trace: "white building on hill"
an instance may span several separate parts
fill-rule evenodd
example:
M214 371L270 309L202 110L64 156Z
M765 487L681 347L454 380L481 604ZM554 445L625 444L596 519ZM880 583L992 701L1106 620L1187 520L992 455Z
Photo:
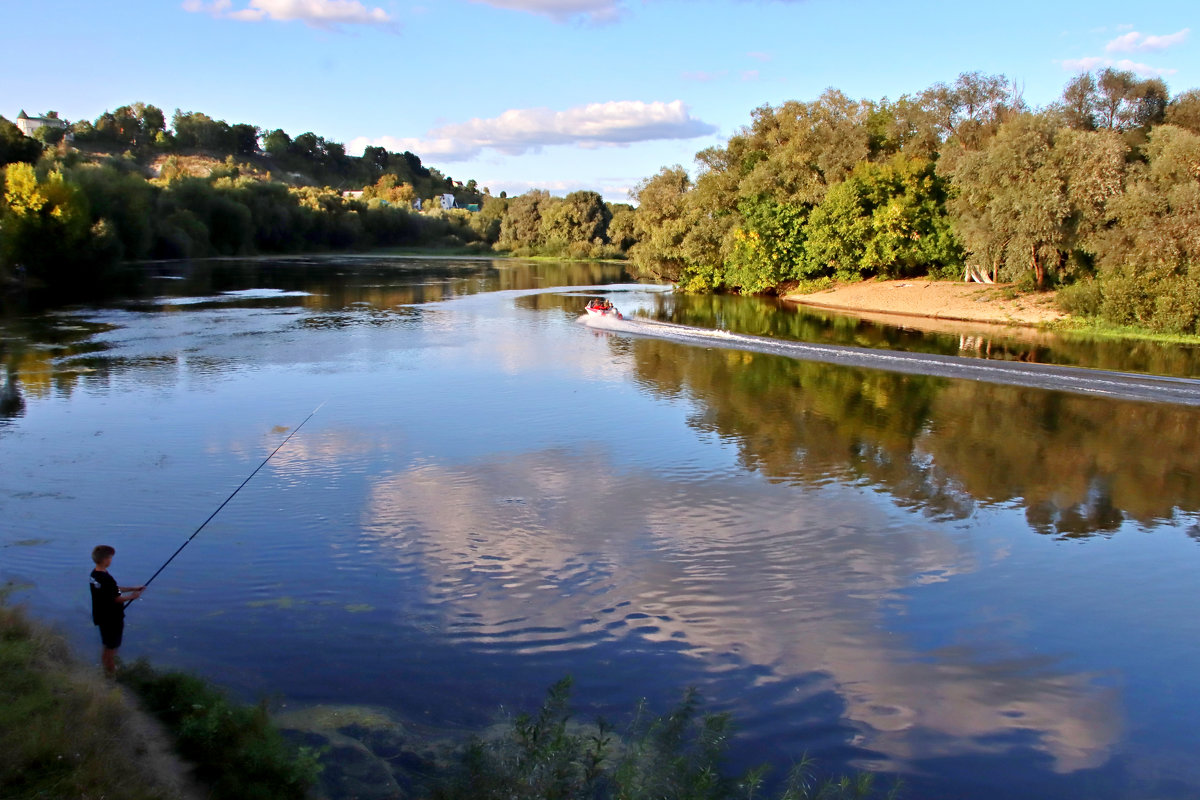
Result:
M29 117L24 110L21 110L15 122L19 130L27 137L32 137L35 131L43 127L47 127L63 129L67 127L66 121L55 117Z

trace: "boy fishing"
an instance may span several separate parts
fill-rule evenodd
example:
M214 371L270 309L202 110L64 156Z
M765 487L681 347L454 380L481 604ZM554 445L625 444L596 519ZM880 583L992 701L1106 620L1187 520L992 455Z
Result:
M142 595L146 586L119 586L108 570L115 554L115 548L105 545L99 545L91 552L95 567L90 575L93 623L99 627L102 644L101 663L107 676L114 676L116 667L116 653L122 642L125 608L126 604Z

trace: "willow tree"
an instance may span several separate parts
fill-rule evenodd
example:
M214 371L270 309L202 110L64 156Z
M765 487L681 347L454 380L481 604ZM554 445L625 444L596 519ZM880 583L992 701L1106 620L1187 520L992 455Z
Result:
M1122 324L1139 324L1164 331L1200 333L1200 135L1173 125L1161 125L1152 130L1144 150L1149 163L1135 173L1124 193L1111 204L1116 223L1101 232L1097 263L1102 295L1101 315L1110 321Z
M1030 273L1039 289L1062 275L1073 251L1090 252L1095 234L1110 220L1109 202L1122 191L1127 148L1114 131L1090 132L1060 128L1049 115L1023 115L1003 123L983 150L965 153L953 160L952 182L957 194L948 203L956 231L970 254L986 263L995 278L1018 280Z
M690 178L681 165L668 168L664 167L654 176L639 183L634 193L638 204L634 220L634 232L637 242L630 250L629 254L637 276L677 282L684 278L688 265L681 246L689 228L687 205L687 195L692 186Z

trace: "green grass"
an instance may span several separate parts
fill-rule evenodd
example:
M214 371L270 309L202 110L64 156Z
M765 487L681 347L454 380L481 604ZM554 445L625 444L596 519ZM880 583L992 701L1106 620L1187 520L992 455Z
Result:
M1061 321L1045 324L1045 328L1056 332L1073 335L1083 335L1103 339L1139 341L1146 341L1165 344L1192 345L1200 345L1200 335L1162 333L1135 326L1123 326L1111 324L1094 317L1077 317L1073 316Z
M49 800L55 798L122 798L126 800L146 800L171 796L160 780L138 761L140 743L131 730L132 712L116 686L74 665L63 639L30 623L19 610L0 604L0 796L10 800Z
M80 667L62 638L29 620L21 610L4 604L6 591L0 590L0 796L6 800L87 800L91 799L154 800L178 797L184 765L150 754L156 744L168 753L172 747L192 768L192 777L209 800L302 800L318 775L317 757L312 752L297 752L270 723L265 708L234 704L206 682L182 673L158 673L142 662L120 672L119 682L132 689L170 732L165 737L128 698L121 686L102 677L98 667Z

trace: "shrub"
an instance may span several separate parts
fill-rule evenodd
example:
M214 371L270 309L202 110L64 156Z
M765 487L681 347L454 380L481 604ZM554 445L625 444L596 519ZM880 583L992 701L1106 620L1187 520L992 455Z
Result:
M316 756L311 750L295 751L271 723L264 705L244 706L232 703L221 693L202 679L179 672L157 672L143 660L122 671L120 680L138 695L149 712L159 718L176 738L178 753L196 765L195 777L210 787L212 800L303 800L320 772Z
M500 736L473 739L455 766L431 788L434 800L653 800L718 800L759 797L767 770L762 766L737 777L725 774L721 763L733 729L729 715L701 713L698 692L689 689L677 707L664 716L650 716L642 703L622 737L601 720L591 727L572 722L569 708L570 678L554 684L538 713L518 715ZM779 800L863 800L877 796L872 774L817 781L810 760L804 758L790 771ZM887 796L895 797L898 787Z
M1069 314L1082 317L1092 317L1099 316L1103 299L1103 294L1100 282L1094 279L1088 279L1063 287L1057 294L1057 303L1060 309Z

